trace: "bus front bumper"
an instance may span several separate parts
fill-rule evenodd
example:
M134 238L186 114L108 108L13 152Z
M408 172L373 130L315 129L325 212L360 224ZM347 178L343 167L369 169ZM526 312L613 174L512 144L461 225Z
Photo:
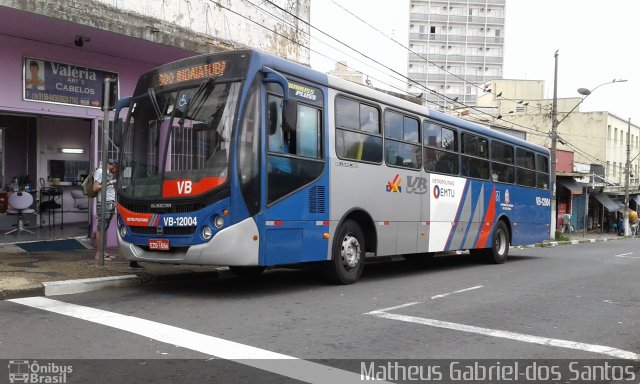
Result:
M259 245L260 241L258 228L252 217L239 223L220 230L211 240L205 243L163 251L149 251L144 247L127 242L118 236L120 254L129 260L135 261L176 264L228 266L246 266L259 265Z

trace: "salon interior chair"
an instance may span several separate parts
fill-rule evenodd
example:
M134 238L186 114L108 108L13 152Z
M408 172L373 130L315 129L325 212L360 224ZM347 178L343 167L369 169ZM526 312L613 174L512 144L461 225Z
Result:
M8 201L9 208L7 209L6 213L12 215L18 215L18 223L16 224L17 228L5 233L5 235L18 231L18 234L23 231L25 231L35 235L35 233L31 231L24 228L25 225L23 217L23 214L34 213L36 210L29 208L33 203L33 196L28 192L14 192L9 196Z
M75 190L71 190L71 195L74 201L74 207L81 210L85 210L88 209L88 197L84 195L84 194L81 190L73 189Z

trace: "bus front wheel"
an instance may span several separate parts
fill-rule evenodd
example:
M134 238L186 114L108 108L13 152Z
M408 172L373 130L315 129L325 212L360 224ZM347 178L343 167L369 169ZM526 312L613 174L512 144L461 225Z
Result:
M359 225L354 220L346 220L339 228L336 232L333 243L332 254L332 259L326 264L326 273L328 278L332 283L341 284L353 284L358 280L364 267L365 249L365 242L363 233Z

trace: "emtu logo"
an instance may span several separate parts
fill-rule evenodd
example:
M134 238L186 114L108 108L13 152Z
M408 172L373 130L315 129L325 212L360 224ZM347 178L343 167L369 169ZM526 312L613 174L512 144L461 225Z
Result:
M435 185L433 189L433 195L435 199L437 199L441 197L455 197L455 190L451 188L441 188L440 186L436 185Z
M393 181L389 182L387 182L386 191L389 192L401 192L402 189L400 185L402 181L402 180L399 175L397 173Z

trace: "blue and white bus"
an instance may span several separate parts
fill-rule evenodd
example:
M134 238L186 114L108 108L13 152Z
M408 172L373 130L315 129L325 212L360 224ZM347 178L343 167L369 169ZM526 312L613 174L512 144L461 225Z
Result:
M156 68L141 77L132 97L120 100L115 117L122 115L122 138L119 142L118 227L120 252L130 260L162 263L229 266L237 274L256 274L271 266L322 262L331 280L341 284L353 283L360 277L366 258L397 255L420 261L428 260L436 252L466 249L495 263L505 262L511 245L531 244L550 237L549 150L480 125L444 114L370 88L327 75L298 64L253 49L196 56Z

